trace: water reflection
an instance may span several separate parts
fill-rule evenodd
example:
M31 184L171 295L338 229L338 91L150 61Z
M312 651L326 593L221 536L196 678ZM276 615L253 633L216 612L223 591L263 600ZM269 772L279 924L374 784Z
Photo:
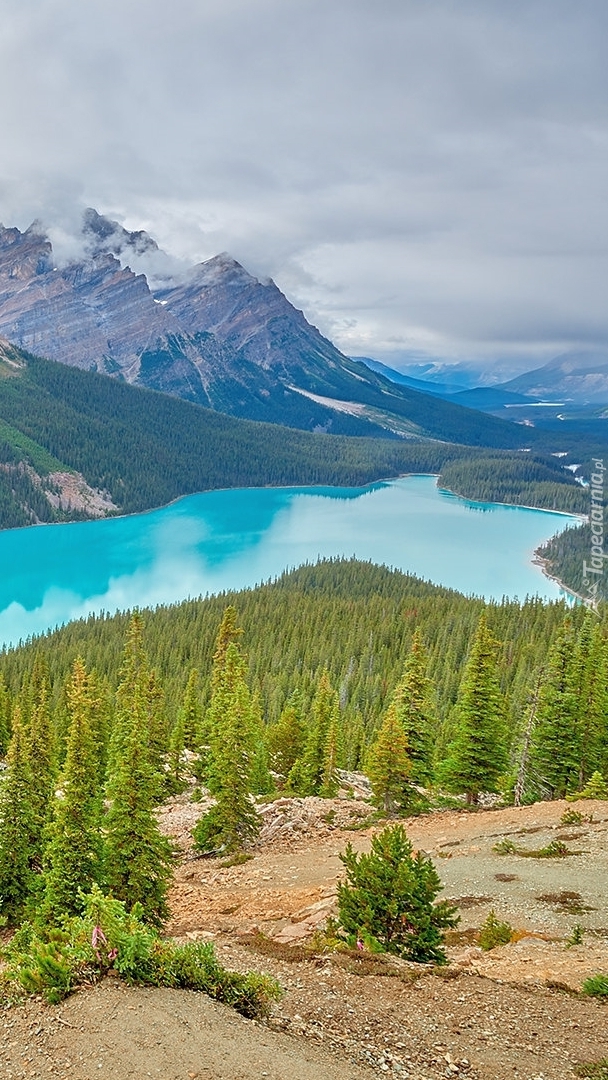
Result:
M94 611L142 607L255 584L319 556L351 555L400 568L463 591L500 599L504 595L558 597L559 591L531 562L533 551L541 542L572 522L571 516L521 508L467 502L437 489L431 476L413 476L360 489L307 488L218 491L188 497L161 510L125 518L57 526L45 526L0 533L0 559L5 571L0 582L0 642L9 643Z

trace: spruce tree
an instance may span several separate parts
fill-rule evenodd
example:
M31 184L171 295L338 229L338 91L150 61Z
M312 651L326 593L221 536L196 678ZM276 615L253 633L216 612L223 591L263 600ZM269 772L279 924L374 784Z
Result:
M32 838L34 830L30 794L32 781L27 739L21 717L21 710L17 704L13 712L12 734L7 753L6 771L0 786L0 914L12 922L18 921L34 885L35 875L32 869Z
M283 710L277 723L269 727L267 735L271 765L275 771L286 780L297 759L303 754L306 738L306 730L301 713L301 694L294 693Z
M465 668L459 692L456 708L457 727L453 741L448 749L448 759L441 764L440 779L452 791L466 794L468 804L477 804L480 792L495 792L498 779L506 767L507 757L505 746L505 702L499 686L497 656L499 645L489 630L484 614L482 613Z
M545 674L540 686L536 725L532 734L531 761L541 787L549 790L553 798L563 798L569 791L577 791L581 757L579 715L579 703L576 690L578 672L575 667L576 642L571 620L567 618L560 628L549 653ZM580 661L579 655L576 667Z
M141 618L137 613L131 620L127 635L121 683L117 691L117 712L111 744L108 781L106 794L110 804L105 820L106 836L104 857L106 881L116 898L122 900L130 906L137 902L143 905L145 919L159 926L168 915L166 896L171 878L171 847L160 832L154 812L154 805L163 786L163 779L156 764L156 752L151 746L151 675L143 645L143 626Z
M8 748L11 734L11 704L10 697L3 677L0 673L0 757L4 757Z
M241 654L240 641L243 631L237 625L238 616L235 607L230 604L224 611L216 637L210 684L210 703L203 717L200 734L198 776L213 792L213 747L222 725L225 712L225 679L227 651L230 645L234 645L239 655Z
M250 694L245 679L245 662L235 643L231 641L219 659L221 674L214 672L214 690L210 708L212 719L211 761L209 772L209 786L216 799L216 804L199 822L192 832L198 849L207 852L214 850L238 851L247 842L253 840L259 831L260 820L251 800L251 778L256 746L255 733L255 721Z
M30 803L32 825L31 858L35 871L41 871L46 840L45 829L50 819L57 774L57 762L55 732L51 712L51 691L48 664L42 654L38 653L35 658L31 681L28 689L29 721L27 743L31 774Z
M389 706L389 710L399 722L405 735L411 767L410 780L417 785L427 785L431 779L432 765L434 713L432 698L432 683L427 674L428 658L421 639L421 632L417 629L413 636L410 653L406 661L403 674L394 691Z
M603 741L608 701L608 653L602 631L596 615L589 611L578 634L572 665L573 692L576 700L576 721L579 738L579 754L578 785L581 789L595 771L601 770L603 759Z
M202 715L202 709L199 684L199 673L197 669L191 669L185 691L181 710L183 714L184 724L184 743L186 748L191 751L195 751L198 747L201 735Z
M228 648L232 644L240 648L239 642L244 630L237 625L238 617L236 609L233 605L229 605L224 611L216 639L212 668L211 691L213 695L221 682L225 668Z
M180 709L170 737L169 746L167 780L166 789L173 793L180 793L186 786L184 764L183 760L185 747L185 721L184 712Z
M88 893L93 885L101 882L101 837L100 833L101 795L98 760L99 746L95 738L100 704L94 677L88 675L82 659L78 658L74 663L71 678L66 692L71 722L68 736L66 757L59 781L59 793L55 800L54 815L49 831L49 843L45 853L45 893L42 908L44 917L53 921L63 914L75 914L81 910L80 890Z
M325 744L322 776L318 794L324 798L332 798L337 795L340 785L340 779L338 773L338 769L342 762L343 754L343 744L340 715L338 711L333 712Z
M405 810L411 801L411 791L410 780L412 768L407 739L396 710L389 708L375 742L370 750L367 769L367 773L371 783L374 803L388 814L393 815Z
M129 621L125 638L123 658L119 674L119 683L115 697L115 704L108 749L107 777L113 776L119 764L123 759L132 722L132 703L136 697L144 702L147 711L147 702L150 674L148 659L144 647L143 638L144 626L141 614L135 610Z
M148 715L146 698L142 687L136 686L131 708L132 721L107 788L107 797L110 804L105 820L106 837L104 859L105 879L114 896L129 906L141 903L146 921L160 926L168 916L167 893L171 877L171 848L167 840L161 833L153 810L161 781L150 762Z
M328 751L328 737L333 723L337 732L340 721L340 714L338 693L332 687L328 671L324 669L320 677L311 710L311 719L304 753L300 762L296 763L290 774L290 786L294 786L294 779L299 776L299 786L294 788L299 795L315 795L319 793L323 783Z

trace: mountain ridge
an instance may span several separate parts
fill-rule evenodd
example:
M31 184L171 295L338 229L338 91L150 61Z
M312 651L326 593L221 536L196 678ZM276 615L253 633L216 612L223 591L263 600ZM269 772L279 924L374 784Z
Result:
M0 334L29 352L154 389L242 418L262 420L311 431L390 438L427 437L494 447L517 448L530 437L518 425L442 401L418 390L397 385L341 352L288 301L273 281L259 281L226 252L179 274L152 238L142 231L131 232L90 209L83 221L81 256L58 265L51 244L38 222L22 233L16 228L0 228ZM142 265L141 259L156 259L150 279L130 267Z

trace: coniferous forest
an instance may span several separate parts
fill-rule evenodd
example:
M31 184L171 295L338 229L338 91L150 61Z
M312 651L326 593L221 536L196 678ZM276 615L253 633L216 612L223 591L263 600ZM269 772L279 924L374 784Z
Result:
M518 803L608 790L608 642L606 612L525 598L488 603L374 564L338 559L302 567L256 588L139 612L87 618L0 653L0 918L18 930L7 952L0 997L11 1001L15 985L59 1000L91 965L101 974L113 964L129 978L164 985L214 987L219 997L254 1015L276 994L276 986L219 969L211 948L168 945L158 936L166 919L174 855L154 816L158 804L195 782L194 797L208 791L215 800L192 832L200 855L238 854L255 840L261 826L255 800L280 794L329 798L337 793L344 770L367 773L377 814L389 819L447 805L476 807L487 794ZM22 354L0 379L0 524L7 527L79 516L53 506L54 473L77 469L91 486L109 494L118 510L136 512L196 490L269 484L359 485L404 472L435 472L440 484L469 498L586 512L588 495L556 456L544 447L519 453L419 439L372 439L318 435L240 420ZM573 547L583 530L571 530L546 550L552 571L565 581L575 578Z
M467 427L461 429L459 444L416 436L407 439L354 437L348 434L323 435L233 418L172 397L15 351L12 366L0 360L0 528L7 528L83 515L56 510L45 497L55 471L74 470L82 474L89 485L108 493L119 512L132 513L164 505L182 495L222 487L319 484L357 486L410 472L441 474L440 484L470 499L501 501L583 513L588 509L585 494L571 473L562 467L571 457L557 460L551 451L565 441L523 429L521 439L526 453L467 445ZM529 440L538 441L538 449L530 451ZM580 465L584 476L589 463ZM574 455L581 455L575 440Z
M255 799L284 795L332 797L338 792L341 769L367 773L378 814L389 819L446 805L475 805L488 793L518 804L588 792L608 796L608 644L606 612L531 599L490 604L370 563L338 559L305 566L257 588L140 612L87 618L0 655L0 752L4 760L0 794L0 917L20 929L9 949L22 987L60 998L80 976L84 935L93 934L95 963L102 972L118 957L129 977L162 985L207 985L216 962L212 952L176 954L157 937L167 916L173 854L154 817L157 804L194 782L216 800L194 827L194 844L203 855L239 853L256 839L261 824ZM244 1011L254 1012L276 991L248 983L233 989ZM130 970L128 957L143 934L149 952ZM4 997L14 991L9 964Z

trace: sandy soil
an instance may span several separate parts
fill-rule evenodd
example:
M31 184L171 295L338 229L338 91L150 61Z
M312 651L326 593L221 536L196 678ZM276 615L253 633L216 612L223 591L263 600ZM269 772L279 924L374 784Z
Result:
M462 1075L483 1080L573 1080L577 1063L608 1059L608 1015L603 1004L576 994L587 975L608 970L608 802L576 804L592 820L564 828L560 823L565 803L546 803L527 808L466 813L446 812L406 823L414 844L431 854L450 898L459 905L462 921L449 946L450 965L441 971L392 959L321 953L312 936L334 908L335 886L342 867L338 855L348 841L361 851L369 847L372 833L343 827L362 818L362 808L353 800L307 800L266 810L265 840L248 863L232 867L191 857L186 833L202 808L182 798L163 810L163 826L182 842L185 854L173 887L171 933L185 939L213 939L223 963L238 970L255 969L276 975L286 995L264 1026L244 1019L197 994L125 988L114 978L53 1008L36 1001L3 1015L5 1026L0 1048L1 1077L69 1076L79 1080L154 1076L214 1080L264 1076L279 1080L309 1079L354 1080L376 1072L418 1080ZM475 944L476 930L492 908L518 930L515 942L483 954ZM495 852L494 845L506 837L523 853L543 848L553 839L562 838L572 853L558 860ZM565 942L577 922L585 929L582 944L569 948Z

